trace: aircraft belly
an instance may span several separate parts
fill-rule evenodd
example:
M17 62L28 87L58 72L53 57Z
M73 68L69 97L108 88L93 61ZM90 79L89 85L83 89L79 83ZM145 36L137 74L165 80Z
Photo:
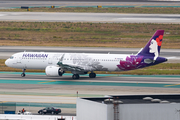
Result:
M103 68L106 68L108 72L109 71L115 71L117 67L117 63L113 61L114 62L106 62L102 64ZM105 71L106 71L106 70L105 69Z

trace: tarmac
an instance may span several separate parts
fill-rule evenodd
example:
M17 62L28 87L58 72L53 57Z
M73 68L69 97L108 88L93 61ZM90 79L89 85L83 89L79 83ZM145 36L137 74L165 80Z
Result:
M120 95L147 94L145 95L152 94L178 94L180 91L180 84L179 82L180 76L166 75L160 76L148 75L150 76L130 75L101 74L97 74L97 78L91 80L87 75L81 76L80 80L72 80L71 74L66 74L62 77L48 77L43 73L26 73L26 77L21 77L19 72L0 72L0 100L2 103L15 102L17 106L16 110L17 112L23 108L24 108L33 113L33 114L37 114L37 111L45 107L52 106L57 107L62 109L62 115L76 115L76 101L77 97L101 97L109 95Z

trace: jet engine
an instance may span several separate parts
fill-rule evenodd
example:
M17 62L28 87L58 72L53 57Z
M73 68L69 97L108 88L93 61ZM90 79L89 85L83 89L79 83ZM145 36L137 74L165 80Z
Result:
M65 72L59 67L55 66L47 66L45 70L46 75L49 76L55 77L58 76L63 76L61 75Z

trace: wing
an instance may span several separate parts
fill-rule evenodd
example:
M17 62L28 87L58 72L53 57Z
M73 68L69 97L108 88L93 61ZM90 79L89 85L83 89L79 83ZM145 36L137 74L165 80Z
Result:
M69 64L62 64L61 67L66 70L71 71L85 71L83 67L81 66Z
M73 71L85 71L84 66L77 65L71 64L63 64L64 55L66 54L63 54L60 60L57 64L58 65L64 70Z

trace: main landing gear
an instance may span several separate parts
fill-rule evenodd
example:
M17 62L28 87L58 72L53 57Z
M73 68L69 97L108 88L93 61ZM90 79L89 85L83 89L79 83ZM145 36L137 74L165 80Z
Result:
M89 75L90 78L95 78L96 77L96 73L91 72Z
M90 73L89 74L89 78L95 78L96 77L96 73L92 72ZM79 74L73 74L72 77L72 79L79 79Z
M79 79L79 74L73 74L72 78L75 79Z
M25 73L26 69L23 69L23 73L20 75L23 77L25 77Z
M90 78L95 78L96 77L96 73L91 72L89 75ZM79 74L73 74L72 77L74 79L79 79Z

